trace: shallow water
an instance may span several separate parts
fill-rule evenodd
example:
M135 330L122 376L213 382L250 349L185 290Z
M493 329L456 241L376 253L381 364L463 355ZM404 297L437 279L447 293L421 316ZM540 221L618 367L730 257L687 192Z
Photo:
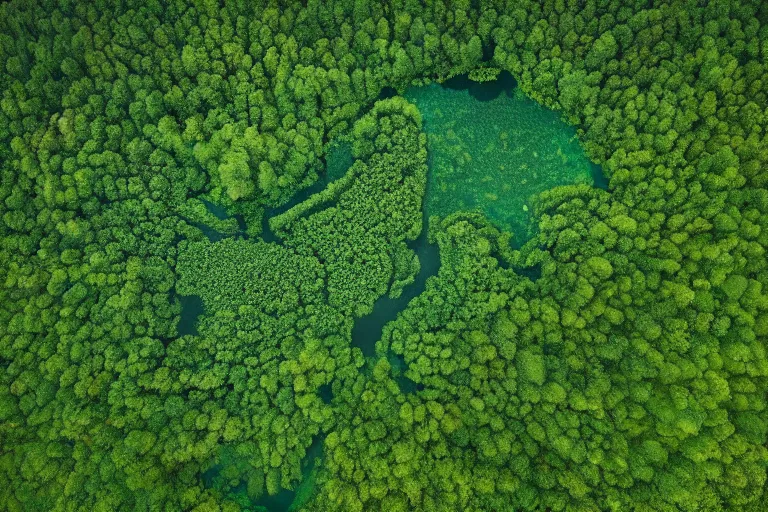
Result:
M202 478L203 482L206 487L220 490L229 489L225 492L228 499L237 503L245 510L251 510L255 512L289 512L298 511L312 495L318 463L318 458L322 456L323 436L317 435L313 439L301 463L302 473L302 480L294 490L282 489L275 495L270 495L265 492L258 498L254 500L248 495L246 479L249 471L262 471L258 469L249 468L247 462L234 456L229 450L223 449L219 455L219 462L203 473ZM231 477L223 474L230 465L241 467L242 471L239 483L231 487Z
M375 302L372 313L355 320L352 332L352 345L360 348L366 357L375 356L375 344L381 338L383 327L425 289L427 278L437 274L440 264L438 247L427 242L426 226L428 215L444 216L459 210L480 210L499 228L513 233L513 245L518 246L530 237L531 231L531 202L535 194L559 185L584 182L606 189L607 183L600 166L589 161L576 139L575 129L562 121L557 113L544 108L521 93L510 73L502 72L497 80L481 83L472 81L465 75L452 78L441 85L435 83L409 89L405 96L417 105L422 115L430 153L427 191L423 206L423 229L419 238L407 244L419 257L420 269L413 283L405 287L399 297L382 296ZM297 193L283 205L267 210L263 216L261 238L266 242L282 243L269 227L269 219L281 214L326 188L333 181L344 175L354 161L349 143L342 141L331 145L325 157L326 168L315 183ZM227 218L226 209L205 200L206 207L219 219ZM242 217L238 216L239 231L244 235L246 227ZM394 90L384 90L381 95L390 96ZM534 268L527 277L536 278Z
M502 73L497 81L476 83L464 77L456 77L441 85L435 83L409 89L404 96L419 107L431 157L426 209L430 215L444 216L459 210L479 210L499 228L512 233L514 246L518 246L530 237L532 201L536 194L560 185L584 183L606 187L601 169L587 158L576 137L576 130L562 121L557 113L543 107L523 94L508 73Z

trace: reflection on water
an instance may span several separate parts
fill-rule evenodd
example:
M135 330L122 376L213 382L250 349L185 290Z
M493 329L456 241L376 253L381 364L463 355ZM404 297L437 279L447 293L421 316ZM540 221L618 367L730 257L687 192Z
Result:
M442 83L442 87L456 91L467 91L471 97L479 101L488 101L496 99L503 93L507 93L516 87L516 81L509 71L502 71L496 80L484 82L472 81L467 74L459 75L449 79ZM407 95L415 92L415 89L408 91Z

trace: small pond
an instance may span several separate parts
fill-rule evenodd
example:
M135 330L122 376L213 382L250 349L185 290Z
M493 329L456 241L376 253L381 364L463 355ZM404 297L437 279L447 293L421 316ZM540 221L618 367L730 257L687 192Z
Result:
M453 78L441 85L436 83L409 89L404 96L419 107L430 153L429 187L425 206L429 215L445 216L459 210L479 210L499 228L512 233L514 246L519 246L530 237L532 200L536 194L560 185L583 183L605 187L600 167L589 161L577 139L575 128L562 121L558 113L543 107L523 94L509 73L503 71L497 80L480 83L471 81L465 76Z
M181 307L180 320L177 328L179 336L190 335L198 335L197 323L199 318L204 312L204 305L202 300L199 296L193 295L179 295L178 297Z

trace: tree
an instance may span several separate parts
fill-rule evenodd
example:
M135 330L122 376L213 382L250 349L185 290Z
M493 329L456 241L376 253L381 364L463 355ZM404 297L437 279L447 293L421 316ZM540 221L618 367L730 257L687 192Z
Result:
M599 69L616 56L619 49L618 45L612 33L609 31L602 34L594 42L591 48L586 56L585 63L587 67L594 70Z

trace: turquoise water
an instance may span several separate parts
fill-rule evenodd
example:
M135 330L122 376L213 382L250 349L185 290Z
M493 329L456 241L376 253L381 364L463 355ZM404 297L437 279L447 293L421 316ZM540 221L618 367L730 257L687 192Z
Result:
M543 107L523 94L508 74L502 73L498 81L475 83L462 77L449 80L444 86L435 83L409 89L405 96L418 107L422 115L430 153L429 191L426 200L426 208L429 215L445 216L458 210L479 210L500 229L513 233L513 244L518 245L530 238L532 202L536 194L560 185L582 183L605 186L600 169L587 158L577 140L575 129L562 121L557 113Z
M437 273L440 263L437 247L428 243L426 235L427 218L431 215L444 216L459 210L479 210L501 229L513 232L513 244L519 247L532 233L530 213L535 195L558 185L585 183L604 188L608 185L600 167L588 160L576 139L575 129L562 121L557 113L544 108L521 93L510 74L502 72L496 80L479 83L470 80L466 75L452 78L441 85L435 83L409 89L405 96L420 109L427 135L430 161L426 196L423 205L423 226L421 236L407 245L419 259L419 269L411 284L406 285L398 296L383 296L377 300L371 313L355 321L352 332L352 345L360 348L366 357L375 356L375 343L380 339L384 326L424 290L427 279ZM263 213L261 238L266 242L281 243L268 227L270 219L305 201L345 174L353 162L350 143L338 141L330 145L324 158L325 170L312 185L296 193L287 203ZM200 312L187 298L184 305L180 328L192 334L191 324ZM223 207L204 200L207 209L218 219L227 219L227 213ZM240 235L245 236L246 227L242 217L238 217ZM535 278L535 270L528 277Z

